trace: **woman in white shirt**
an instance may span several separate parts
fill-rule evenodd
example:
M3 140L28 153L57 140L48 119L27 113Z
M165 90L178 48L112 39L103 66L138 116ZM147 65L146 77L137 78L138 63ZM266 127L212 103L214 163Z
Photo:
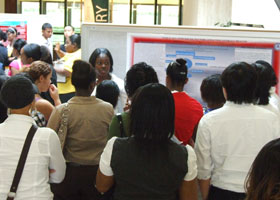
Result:
M1 100L10 110L10 114L6 120L0 125L0 175L1 179L0 184L0 199L6 199L10 189L14 175L22 149L24 143L28 132L34 121L30 115L30 111L34 106L35 100L34 102L35 93L38 91L35 85L27 78L20 74L17 74L5 82L2 87L0 96ZM63 180L65 173L65 161L61 151L60 142L56 133L52 130L48 128L38 128L33 138L17 190L15 199L42 200L53 200L53 195L50 189L49 182L58 183Z
M115 111L115 112L122 113L127 100L127 96L124 87L124 81L112 73L113 71L113 59L111 54L109 50L105 48L98 48L94 50L89 59L89 61L95 69L97 76L97 81L96 85L98 85L104 80L111 80L115 82L118 86L120 90L120 93L117 105ZM96 89L95 89L92 94L93 95L97 94L96 93Z

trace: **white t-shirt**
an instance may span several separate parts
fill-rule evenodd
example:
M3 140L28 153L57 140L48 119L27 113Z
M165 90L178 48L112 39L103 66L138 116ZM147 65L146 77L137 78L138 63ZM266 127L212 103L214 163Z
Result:
M112 151L114 143L117 138L118 137L112 137L107 143L101 156L100 162L99 165L100 171L106 176L113 176L114 174L110 165L111 161ZM188 171L184 178L185 181L190 181L194 179L197 175L197 174L196 155L192 147L188 145L186 145L186 146L188 153L188 162L187 160L188 167Z
M46 128L38 128L35 134L30 147L21 179L17 190L15 199L42 200L50 200L54 198L50 188L49 182L56 183L60 183L64 178L66 166L64 158L61 151L60 142L56 133L52 129ZM6 199L10 188L25 139L30 128L34 121L31 117L23 115L11 114L0 126L0 193L0 199ZM49 174L49 169L55 169L54 173Z
M227 101L222 108L217 109L208 113L201 118L198 127L195 145L195 151L197 156L198 174L198 179L206 180L211 178L211 184L216 187L226 190L237 192L244 193L244 185L245 179L254 160L258 153L265 144L272 140L280 137L279 121L277 116L272 112L253 104L237 104Z

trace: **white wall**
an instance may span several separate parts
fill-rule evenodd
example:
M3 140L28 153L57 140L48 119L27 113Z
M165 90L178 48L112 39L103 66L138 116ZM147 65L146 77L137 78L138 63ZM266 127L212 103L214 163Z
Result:
M240 23L257 24L262 24L267 29L275 29L279 30L280 28L280 12L274 0L232 0L232 22Z
M232 0L184 0L183 15L183 24L185 25L196 26L214 26L215 23L219 22L224 24L231 20Z

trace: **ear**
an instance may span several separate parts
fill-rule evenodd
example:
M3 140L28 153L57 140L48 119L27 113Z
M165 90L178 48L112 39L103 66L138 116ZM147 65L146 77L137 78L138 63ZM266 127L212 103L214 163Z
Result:
M223 86L222 91L223 89L223 94L226 100L227 100L227 93L225 88Z
M92 92L93 91L96 85L96 82L92 82L91 84L90 82L89 88Z
M166 86L169 90L170 88L170 86L171 82L169 81L171 81L168 75L167 74L165 81Z
M42 75L40 75L39 80L39 82L41 82L46 78Z
M186 77L185 84L187 84L189 80L188 77L187 79Z
M27 59L28 64L31 64L33 62L33 58L30 57L28 58Z

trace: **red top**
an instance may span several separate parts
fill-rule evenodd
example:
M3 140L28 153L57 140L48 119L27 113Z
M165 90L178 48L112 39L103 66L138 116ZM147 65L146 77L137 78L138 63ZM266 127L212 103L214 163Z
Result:
M182 141L184 145L188 144L189 141L192 136L194 128L196 126L203 115L203 110L202 106L198 101L193 98L189 96L184 92L174 92L173 95L175 103L175 136L181 141Z

